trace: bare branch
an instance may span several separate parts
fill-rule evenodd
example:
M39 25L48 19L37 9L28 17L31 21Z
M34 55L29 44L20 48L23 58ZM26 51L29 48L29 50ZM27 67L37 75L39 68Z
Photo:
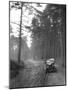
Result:
M21 25L14 22L9 22L14 24Z
M20 26L21 25L14 22L9 22L15 24ZM22 30L26 32L28 32L26 30L22 29L20 30ZM25 28L29 28L27 27L29 26L25 27ZM19 29L21 28L16 28ZM23 25L22 27L24 27Z

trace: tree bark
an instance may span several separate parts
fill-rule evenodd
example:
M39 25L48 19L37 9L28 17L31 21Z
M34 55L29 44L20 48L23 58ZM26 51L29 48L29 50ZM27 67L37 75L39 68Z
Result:
M20 28L19 39L19 48L18 59L19 64L21 60L21 35L22 23L22 16L23 12L22 9L22 5L21 7L21 12L20 23Z

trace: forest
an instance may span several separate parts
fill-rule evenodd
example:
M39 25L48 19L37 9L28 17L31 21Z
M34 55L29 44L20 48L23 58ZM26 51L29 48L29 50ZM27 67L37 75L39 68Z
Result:
M65 85L65 77L66 59L66 7L65 5L55 4L36 3L20 2L9 2L9 13L10 11L9 18L9 49L10 73L10 88L30 87L46 86L51 85ZM51 58L54 58L55 62L55 66L56 66L58 72L53 73L49 74L46 74L46 61ZM43 74L43 78L42 76Z

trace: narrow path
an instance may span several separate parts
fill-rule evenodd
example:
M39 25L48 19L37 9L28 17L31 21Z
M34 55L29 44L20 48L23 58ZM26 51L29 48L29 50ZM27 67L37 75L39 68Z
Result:
M46 69L45 67L46 67L42 61L35 61L27 60L29 61L25 63L26 67L25 66L24 70L20 70L19 74L16 78L11 81L11 87L14 88L20 88L33 87L37 87L48 86L51 85L49 86L54 85L64 85L65 81L64 77L62 72L52 73L46 75L46 71L45 73Z
M12 80L11 85L12 88L23 87L33 87L44 86L45 82L45 74L46 76L43 63L44 62L38 61L27 60L29 61L25 62L26 67L24 68L25 69L20 71L18 76L14 79Z

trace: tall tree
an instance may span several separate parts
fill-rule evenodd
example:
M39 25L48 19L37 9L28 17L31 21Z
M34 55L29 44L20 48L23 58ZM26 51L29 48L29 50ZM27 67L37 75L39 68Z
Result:
M15 23L17 22L12 22L10 23L16 24L21 28L17 31L19 31L19 37L18 35L19 39L19 43L18 46L19 44L18 49L18 61L20 64L21 58L21 47L22 35L22 21L23 9L22 8L24 3L22 2L14 2L13 4L12 2L11 9L15 8L20 10L21 11L20 18L20 24Z
M22 29L21 31L22 27L22 17L23 11L22 6L23 8L23 2L21 2L21 8L20 6L21 10L20 23L20 27L19 40L19 49L18 60L19 64L21 60L21 40L22 42L21 37L21 33Z

